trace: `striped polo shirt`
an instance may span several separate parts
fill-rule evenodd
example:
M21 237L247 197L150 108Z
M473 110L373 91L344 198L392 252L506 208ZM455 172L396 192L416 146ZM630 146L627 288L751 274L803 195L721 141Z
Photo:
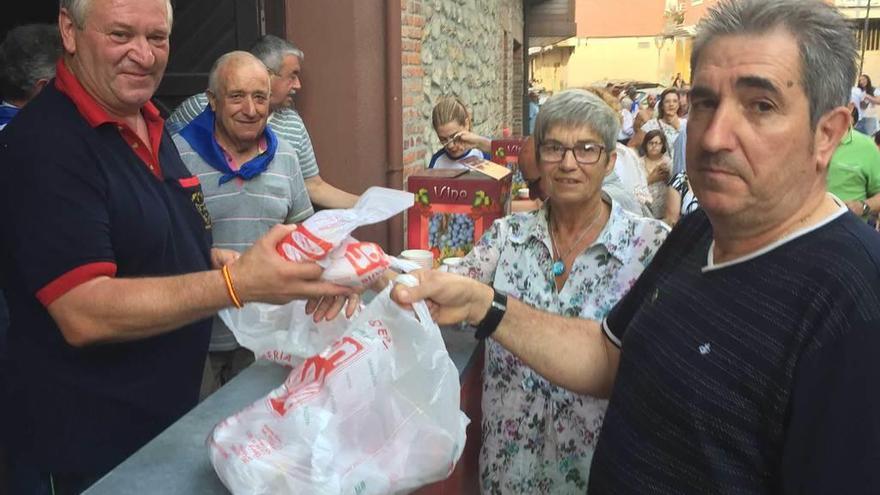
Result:
M183 161L192 174L199 178L207 207L213 224L213 247L244 251L273 227L281 222L287 224L301 222L314 213L297 160L297 155L286 141L279 140L275 156L266 171L248 181L236 178L221 185L219 181L222 175L219 171L207 164L179 134L173 138ZM225 351L234 349L238 346L232 334L219 318L214 318L210 351Z

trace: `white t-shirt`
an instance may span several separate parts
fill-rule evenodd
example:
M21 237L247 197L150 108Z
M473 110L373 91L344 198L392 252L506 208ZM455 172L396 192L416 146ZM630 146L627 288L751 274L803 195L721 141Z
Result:
M860 118L877 118L877 114L876 105L872 103L865 98L865 91L859 88L860 98L859 110L860 112ZM872 96L876 97L880 96L880 88L875 88Z
M857 111L858 119L860 119L862 115L861 103L863 99L863 91L859 87L855 86L851 90L850 102L853 103Z
M617 155L617 159L615 163L614 170L622 185L634 198L638 203L644 207L651 202L651 195L648 189L647 182L647 177L643 167L641 166L639 157L633 149L618 143L616 147ZM643 207L643 213L646 211Z
M461 160L467 157L473 156L481 158L485 158L483 152L476 148L474 148L457 158L451 158L443 148L433 155L428 168L443 169L468 169L464 164L460 163Z

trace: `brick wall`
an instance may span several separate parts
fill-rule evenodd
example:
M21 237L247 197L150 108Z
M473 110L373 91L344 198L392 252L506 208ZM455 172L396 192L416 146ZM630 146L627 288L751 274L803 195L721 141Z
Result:
M403 129L403 157L404 177L409 176L416 167L424 162L427 151L420 137L423 125L423 120L417 107L422 97L423 88L424 72L421 62L422 41L426 19L424 15L423 2L419 0L402 0L402 59L402 73L403 81L402 85Z
M523 56L523 44L514 45L512 63L513 82L511 90L512 100L512 132L517 135L523 135L523 81L524 77Z
M521 133L522 81L521 52L514 53L514 43L522 44L522 2L513 0L402 0L402 56L403 156L404 178L417 169L426 167L431 155L440 147L429 120L434 103L441 95L457 95L469 106L475 132L489 137L500 136L504 127L516 134Z

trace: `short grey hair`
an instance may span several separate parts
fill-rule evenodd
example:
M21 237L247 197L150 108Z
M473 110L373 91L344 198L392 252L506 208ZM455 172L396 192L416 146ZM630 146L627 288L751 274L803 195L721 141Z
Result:
M66 9L77 29L83 29L93 0L59 0L60 9ZM166 0L166 8L169 31L173 24L173 12L171 0Z
M58 26L53 24L28 24L16 27L9 31L0 47L0 91L4 98L14 100L28 100L34 96L36 83L42 79L50 79L55 76L56 61L61 56L62 45Z
M285 56L292 55L297 57L300 61L304 61L304 53L292 43L273 35L265 35L256 42L248 51L261 60L271 72L278 74L281 69Z
M220 72L228 63L235 63L240 65L248 61L265 69L266 69L262 61L250 53L245 51L233 51L221 55L214 63L209 73L208 86L208 91L215 96L219 95L220 85ZM267 69L267 81L269 76Z
M606 149L609 154L615 150L620 124L620 117L612 108L596 95L581 89L570 89L558 93L548 98L542 106L536 119L534 131L536 149L545 142L546 134L552 129L559 126L574 128L587 127L599 135Z
M692 74L696 72L703 52L708 45L718 37L732 35L761 35L782 27L794 37L798 45L801 65L800 82L809 101L811 129L815 129L820 117L834 108L847 105L850 97L850 89L857 74L858 49L853 32L846 20L837 9L820 0L726 0L710 9L698 25L691 58Z

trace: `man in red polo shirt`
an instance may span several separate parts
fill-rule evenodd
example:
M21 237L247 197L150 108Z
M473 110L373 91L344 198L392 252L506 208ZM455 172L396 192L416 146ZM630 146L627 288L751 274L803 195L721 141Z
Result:
M277 226L241 255L210 249L211 223L197 178L186 171L155 107L149 101L161 80L168 58L172 11L168 0L62 0L58 20L65 50L52 83L21 112L0 138L0 162L16 171L0 184L0 199L6 215L2 241L3 282L8 295L12 322L9 335L10 422L7 426L12 462L12 493L79 493L196 404L210 330L210 317L223 307L248 301L281 302L318 295L345 295L348 289L319 281L321 270L317 265L290 263L279 257L274 247L293 227Z

